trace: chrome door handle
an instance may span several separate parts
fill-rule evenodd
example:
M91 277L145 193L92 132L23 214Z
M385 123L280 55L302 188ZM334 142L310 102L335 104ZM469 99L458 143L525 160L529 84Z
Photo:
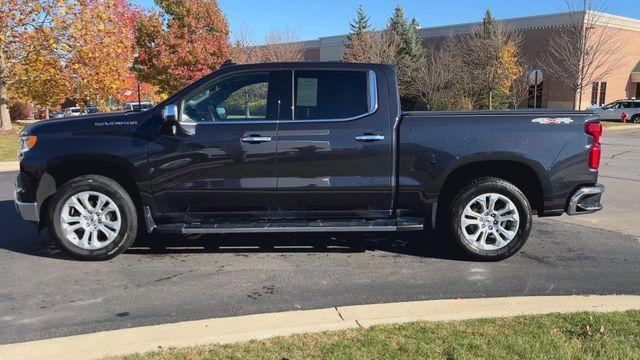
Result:
M361 142L370 142L381 141L385 139L386 138L382 135L368 134L362 134L364 135L356 136L355 140Z
M263 136L255 136L251 135L253 136L246 136L241 138L241 142L252 143L260 143L269 142L273 139L271 137Z

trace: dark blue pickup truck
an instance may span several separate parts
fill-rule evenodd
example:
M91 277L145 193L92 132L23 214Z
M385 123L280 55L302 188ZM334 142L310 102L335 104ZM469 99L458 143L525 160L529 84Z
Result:
M440 235L428 241L451 241L469 256L483 261L509 258L525 244L531 229L532 215L545 216L574 215L599 211L603 186L597 184L602 128L595 114L571 111L401 112L395 67L386 65L333 63L273 63L250 65L226 65L147 111L94 115L40 122L25 129L21 136L21 171L16 183L15 204L23 218L47 229L59 246L77 259L96 260L112 258L129 248L136 238L152 233L209 234L225 233L418 231L436 229Z

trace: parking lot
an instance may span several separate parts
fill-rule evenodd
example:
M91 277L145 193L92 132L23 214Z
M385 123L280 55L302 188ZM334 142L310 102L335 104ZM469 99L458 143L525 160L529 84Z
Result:
M498 263L477 263L459 259L438 244L440 239L427 239L421 232L383 235L325 234L247 235L194 238L169 237L155 239L168 246L166 250L152 250L140 245L109 262L89 263L71 260L53 247L46 233L39 235L32 225L20 220L13 207L13 183L16 173L0 173L0 344L143 325L213 317L358 304L433 299L528 295L591 294L639 294L640 227L636 219L640 209L640 130L613 130L606 133L601 181L606 185L605 210L598 214L572 218L535 219L533 234L524 249L514 257Z

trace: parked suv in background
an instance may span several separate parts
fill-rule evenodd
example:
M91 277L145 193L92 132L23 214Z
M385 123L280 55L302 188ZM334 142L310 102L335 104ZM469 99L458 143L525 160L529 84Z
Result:
M601 118L603 120L610 120L621 121L622 115L624 113L628 114L627 115L628 122L636 123L640 123L640 100L619 100L602 107L593 109Z
M78 116L86 114L81 107L72 107L64 109L63 114L64 117Z
M135 102L127 102L129 103L125 103L122 109L124 111L142 111L147 110L153 108L154 104L151 102L139 102L141 103Z

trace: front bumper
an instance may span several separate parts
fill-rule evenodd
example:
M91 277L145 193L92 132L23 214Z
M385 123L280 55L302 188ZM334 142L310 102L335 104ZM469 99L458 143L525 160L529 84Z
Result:
M593 186L587 186L579 188L573 193L569 201L567 212L568 215L579 215L593 213L602 209L601 198L605 189L604 185L597 184Z
M14 194L14 203L18 213L24 220L37 223L39 222L39 207L37 202L23 202L19 200L19 193L21 190L16 184L16 188Z

